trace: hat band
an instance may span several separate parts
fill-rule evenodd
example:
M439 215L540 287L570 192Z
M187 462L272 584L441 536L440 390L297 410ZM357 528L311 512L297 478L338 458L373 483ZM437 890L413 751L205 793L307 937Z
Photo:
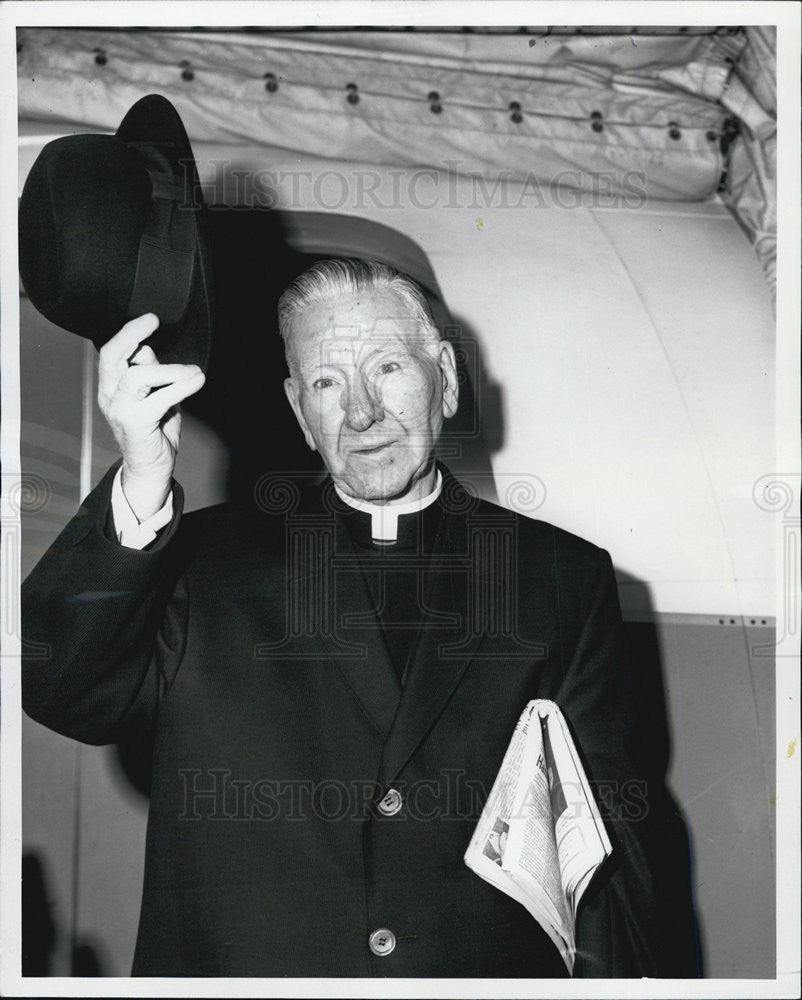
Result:
M197 236L195 209L185 187L176 184L171 164L160 151L146 144L132 143L145 160L152 185L151 214L146 231L140 239L137 263L127 314L130 319L148 312L154 312L159 318L162 329L178 324L185 314L192 290Z
M141 237L133 287L127 310L128 318L134 318L149 311L158 315L161 328L172 326L180 322L187 308L191 292L194 269L194 252L170 250L148 236Z

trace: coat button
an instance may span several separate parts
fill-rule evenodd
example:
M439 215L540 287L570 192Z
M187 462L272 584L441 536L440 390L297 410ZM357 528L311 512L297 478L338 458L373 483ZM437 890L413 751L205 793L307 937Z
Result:
M377 956L382 957L386 956L392 953L396 945L396 938L391 930L384 928L379 928L372 933L369 938L369 947L372 953Z
M402 798L400 792L393 788L390 788L382 799L378 802L378 809L384 816L392 816L398 813L402 806Z

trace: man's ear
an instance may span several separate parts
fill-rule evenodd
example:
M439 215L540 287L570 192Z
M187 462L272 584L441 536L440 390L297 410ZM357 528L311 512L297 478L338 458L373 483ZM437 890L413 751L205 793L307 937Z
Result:
M316 451L317 447L302 412L299 391L297 384L293 377L287 377L284 382L285 393L303 434L307 444L312 451Z
M459 389L455 357L453 346L449 341L444 340L440 343L438 360L442 379L442 405L444 417L450 418L457 412Z

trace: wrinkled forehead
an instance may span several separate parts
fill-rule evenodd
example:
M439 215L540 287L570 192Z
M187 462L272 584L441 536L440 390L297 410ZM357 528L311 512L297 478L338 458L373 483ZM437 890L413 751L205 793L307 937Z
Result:
M424 352L431 343L431 333L415 313L409 303L391 289L344 295L312 303L301 309L293 316L290 332L291 348L298 361L305 364L318 363L354 362L380 351L400 348L413 353Z

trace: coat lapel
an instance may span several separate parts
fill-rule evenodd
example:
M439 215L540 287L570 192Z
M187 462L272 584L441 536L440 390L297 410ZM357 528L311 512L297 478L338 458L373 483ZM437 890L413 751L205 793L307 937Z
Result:
M338 645L347 644L348 652L339 652L335 646L329 645L330 657L382 738L387 737L401 697L401 687L395 670L390 659L374 603L347 530L338 518L335 550L330 566L334 614L334 636Z
M446 500L432 562L424 577L424 620L419 632L417 645L411 661L401 699L384 747L379 782L391 782L427 735L450 699L481 643L483 636L475 630L469 605L470 601L472 564L465 511L450 511ZM448 499L447 488L456 481L444 482L444 494Z
M384 744L379 780L387 783L397 775L427 735L452 696L468 666L479 652L484 636L479 617L471 607L471 596L482 590L488 564L476 560L468 525L473 502L459 485L444 469L443 511L431 562L423 577L424 618L402 690L388 652L373 601L348 532L341 519L329 514L330 542L304 548L317 555L303 561L304 571L295 583L316 594L323 611L312 615L318 624L304 631L317 656L328 659L361 707L364 714Z
M259 646L257 657L327 662L360 706L368 722L382 741L386 739L401 696L401 687L389 656L371 596L347 530L325 495L328 482L301 493L301 502L285 517L286 575L286 634L281 640Z

